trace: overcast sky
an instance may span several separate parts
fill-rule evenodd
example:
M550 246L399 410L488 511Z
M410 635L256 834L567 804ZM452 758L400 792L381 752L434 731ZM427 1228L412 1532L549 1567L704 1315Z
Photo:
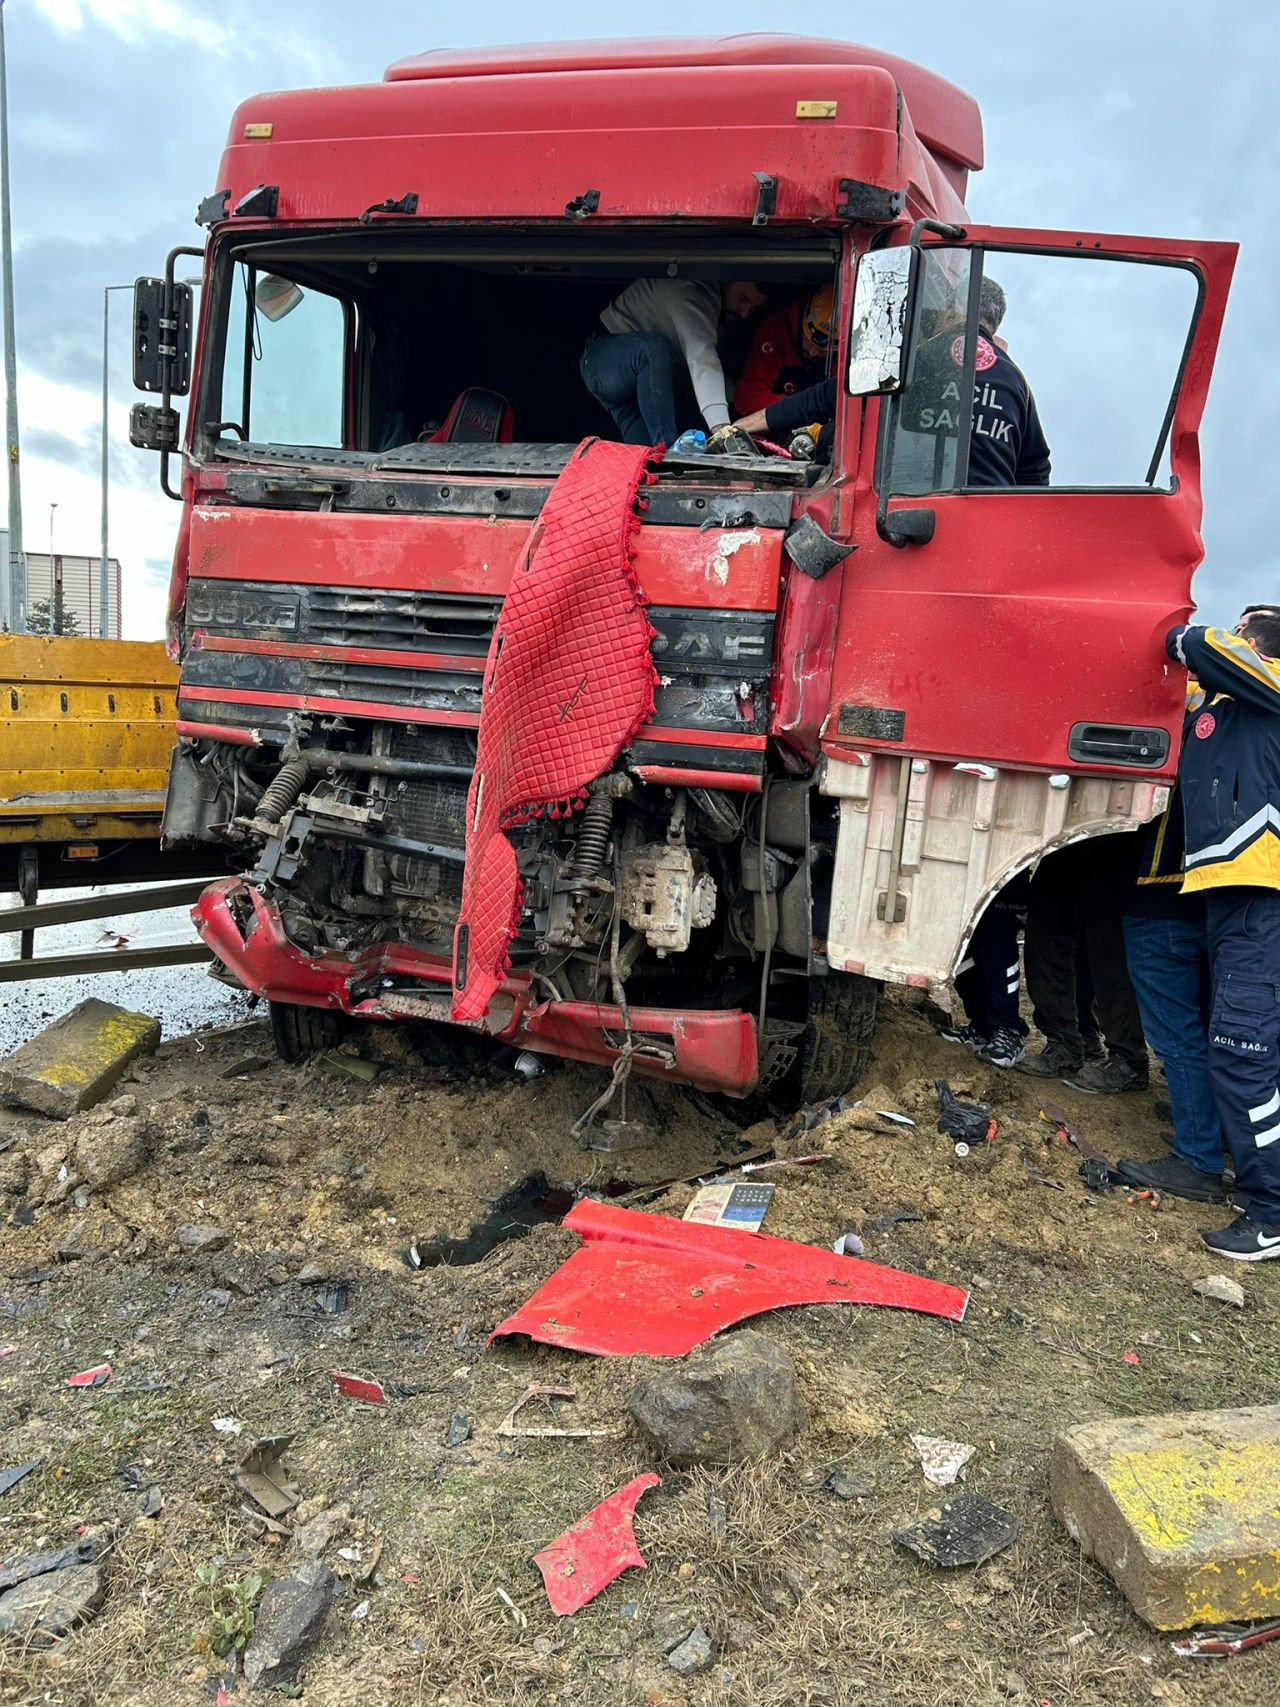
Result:
M974 94L985 116L987 168L971 180L968 209L979 222L1238 240L1243 244L1202 435L1206 558L1194 587L1204 613L1220 621L1245 603L1280 598L1280 553L1272 534L1275 447L1280 440L1280 387L1277 383L1280 135L1273 109L1280 58L1280 8L1271 0L1208 7L1195 0L1084 0L1054 8L992 0L977 9L917 0L910 6L781 12L760 0L659 0L607 13L584 0L548 0L540 9L497 0L482 9L394 0L51 0L6 0L25 537L28 550L47 550L52 500L57 551L98 551L102 289L160 269L170 246L200 241L193 209L214 182L231 111L244 96L265 89L378 80L390 60L433 47L620 34L721 33L775 28L855 38L926 64ZM129 449L128 296L111 296L112 551L123 561L126 634L158 635L178 507L158 494L155 458ZM1089 349L1071 353L1081 387L1090 387Z

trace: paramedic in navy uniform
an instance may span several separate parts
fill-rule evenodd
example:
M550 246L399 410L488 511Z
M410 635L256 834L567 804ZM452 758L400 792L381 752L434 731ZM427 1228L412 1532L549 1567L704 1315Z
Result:
M1280 607L1249 607L1232 633L1215 627L1181 626L1168 633L1165 650L1194 674L1206 696L1183 745L1179 766L1186 839L1184 893L1204 894L1213 992L1209 1029L1209 1073L1223 1132L1235 1169L1234 1203L1243 1212L1228 1227L1202 1235L1205 1245L1221 1256L1246 1262L1280 1258L1280 660Z

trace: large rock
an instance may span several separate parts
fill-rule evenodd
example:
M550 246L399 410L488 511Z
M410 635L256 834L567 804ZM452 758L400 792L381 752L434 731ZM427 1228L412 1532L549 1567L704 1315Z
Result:
M186 1254L211 1253L222 1249L228 1243L228 1234L222 1230L209 1225L184 1223L177 1227L175 1236L179 1248Z
M338 1579L318 1560L297 1565L289 1575L270 1584L258 1606L254 1633L244 1651L244 1674L252 1690L273 1689L283 1683L295 1683L300 1666L320 1636L338 1586Z
M1258 1405L1239 1409L1096 1421L1069 1430L1055 1440L1050 1466L1050 1492L1054 1509L1083 1549L1103 1565L1143 1619L1160 1630L1276 1617L1280 1601L1280 1405Z
M15 1636L23 1640L38 1643L51 1642L91 1616L101 1604L105 1587L100 1567L94 1564L78 1564L38 1575L0 1594L0 1636Z
M92 1189L102 1189L121 1183L139 1173L149 1160L151 1141L150 1127L143 1118L113 1118L105 1123L89 1127L78 1136L74 1152L75 1168L82 1182Z
M162 1031L158 1020L91 997L23 1045L0 1065L0 1098L62 1120L104 1099L136 1056L156 1048Z
M805 1421L791 1362L785 1351L765 1335L749 1328L694 1352L683 1363L663 1369L641 1382L630 1399L631 1414L664 1460L677 1466L707 1463L729 1463L766 1456L792 1437Z

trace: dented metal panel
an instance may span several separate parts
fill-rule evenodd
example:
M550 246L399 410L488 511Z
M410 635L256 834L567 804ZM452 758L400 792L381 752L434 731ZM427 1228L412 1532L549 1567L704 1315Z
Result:
M950 977L984 908L1004 883L1046 851L1089 836L1132 830L1164 809L1169 789L1156 781L1020 771L974 762L956 763L885 754L855 753L845 759L823 758L821 790L840 801L828 947L830 965L893 982L922 986L944 984ZM896 848L896 921L888 898Z

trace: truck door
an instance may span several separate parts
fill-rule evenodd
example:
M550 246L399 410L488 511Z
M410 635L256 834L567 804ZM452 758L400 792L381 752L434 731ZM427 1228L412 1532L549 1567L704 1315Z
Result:
M1170 775L1176 764L1183 683L1164 663L1164 633L1190 609L1191 576L1202 555L1198 433L1236 250L1234 245L1034 231L917 226L909 255L880 252L861 259L848 386L854 393L881 390L878 432L864 434L855 505L856 554L845 563L832 697L824 744L833 757L877 751L1057 772ZM890 271L899 268L904 344L898 366L859 342L858 305L872 300L870 273ZM1049 450L1045 459L1028 428L1033 407Z

